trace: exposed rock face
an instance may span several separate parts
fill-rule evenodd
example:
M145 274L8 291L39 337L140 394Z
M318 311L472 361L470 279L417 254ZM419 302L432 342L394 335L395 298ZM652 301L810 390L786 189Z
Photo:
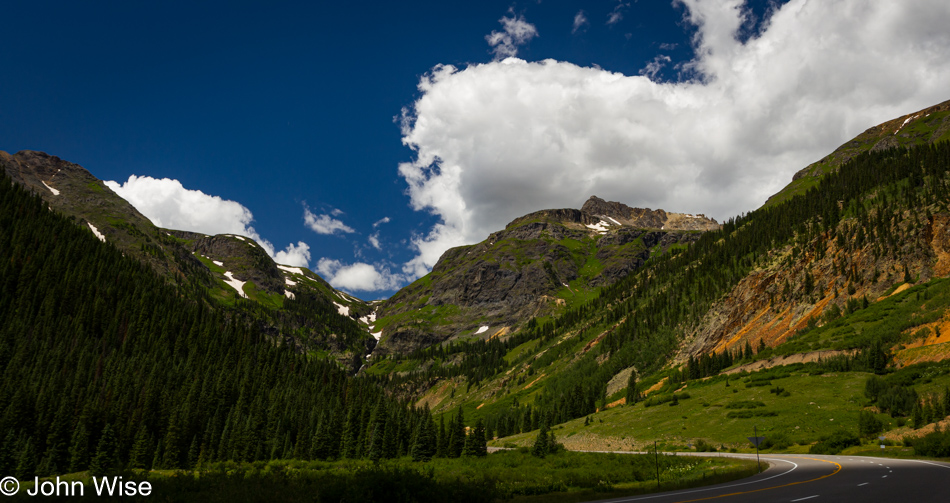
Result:
M872 242L858 248L853 242L846 242L842 248L836 240L819 237L819 245L826 250L820 257L813 253L803 253L794 261L787 259L791 246L773 252L770 265L751 273L711 308L685 345L682 357L738 348L748 341L755 347L761 341L770 346L777 346L813 321L821 325L823 312L836 303L841 309L849 298L877 300L894 285L903 283L905 266L919 282L950 274L950 214L939 213L932 216L918 233L909 227L904 229L905 237L901 241L900 261L871 253ZM815 288L811 294L803 292L803 278L806 272L812 276ZM843 273L841 269L853 271L852 276ZM785 284L790 285L790 292L784 292Z
M661 209L653 210L646 208L633 208L618 202L609 202L595 196L591 197L582 207L581 211L590 215L605 217L615 220L624 225L640 228L649 228L675 230L713 230L719 228L719 224L713 219L708 218L702 214L695 215L679 213L669 213Z
M654 253L662 253L674 245L685 245L699 238L699 231L718 228L718 223L702 216L691 216L656 210L635 208L593 197L580 209L552 209L535 212L516 219L481 243L451 249L445 252L429 275L400 291L380 307L379 317L400 320L387 324L377 354L404 353L456 337L470 335L480 326L494 327L479 335L490 338L501 327L517 327L532 317L551 314L588 289L610 284L639 267ZM429 317L418 314L427 309L438 314Z
M221 260L236 279L243 281L249 281L268 292L282 295L286 288L284 276L264 250L250 239L240 239L227 235L209 236L191 232L169 230L170 233L187 241L186 249L197 254L216 258Z

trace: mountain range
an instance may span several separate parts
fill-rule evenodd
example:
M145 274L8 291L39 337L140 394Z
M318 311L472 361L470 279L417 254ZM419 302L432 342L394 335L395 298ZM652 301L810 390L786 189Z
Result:
M115 432L128 460L156 456L165 467L193 464L197 459L250 460L278 457L368 456L384 430L389 454L406 453L433 416L478 419L500 443L525 441L524 435L542 425L568 425L574 433L587 429L572 446L587 447L594 436L636 449L638 442L609 436L610 427L628 426L652 404L677 402L683 391L721 382L753 370L796 364L801 379L820 387L820 376L830 371L888 374L913 365L950 360L950 198L950 101L876 125L802 171L760 208L721 223L707 217L634 207L592 196L579 208L544 209L517 218L479 243L446 250L430 273L383 301L367 302L334 288L309 269L276 264L258 244L245 236L204 234L158 227L84 168L41 152L0 153L4 174L4 219L10 256L3 267L1 312L11 319L0 352L3 372L43 373L65 361L122 396L120 402L89 394L75 375L38 389L9 376L0 395L10 452L30 453L48 474L90 463L67 444L88 447ZM229 361L261 377L250 383L215 361L215 390L201 389L199 360L218 350L218 333L244 352L227 351ZM65 299L30 285L54 285L30 251L33 241L56 253L54 265L71 291L100 287L106 293ZM280 381L286 372L288 389L303 390L310 378L333 384L325 394L309 395L311 409L298 409L292 397L261 383ZM753 415L716 415L733 426L705 440L734 443ZM57 407L73 412L67 425L36 404L54 388L69 394ZM266 448L224 437L237 425L248 435L266 438ZM55 349L51 360L24 363L40 341ZM67 336L49 327L76 329L85 349L73 356ZM137 399L117 391L116 382L135 384L151 391ZM56 246L104 257L94 268ZM847 418L871 410L851 399L840 404ZM156 395L164 379L179 383L178 397ZM138 302L143 310L127 316L110 309ZM158 313L178 312L173 325L159 326ZM135 375L136 362L144 362L153 377ZM108 281L102 263L124 272ZM43 438L26 433L39 417ZM818 441L817 434L793 431L803 441ZM136 416L132 423L118 427L122 413ZM347 390L373 399L357 404ZM156 403L185 403L169 412ZM931 401L914 399L914 407L923 408ZM95 322L93 311L113 321ZM161 352L161 366L147 358ZM217 405L200 405L199 395Z

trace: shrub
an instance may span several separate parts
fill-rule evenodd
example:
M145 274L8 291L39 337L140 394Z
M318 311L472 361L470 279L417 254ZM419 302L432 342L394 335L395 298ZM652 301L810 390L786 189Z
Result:
M777 432L765 436L765 440L760 444L760 448L765 449L775 448L776 449L786 449L791 446L793 442L789 439L785 433L781 432Z
M860 445L860 439L854 433L844 430L839 430L828 436L824 437L818 442L810 448L809 453L814 454L829 454L833 455L839 453L848 447Z
M873 437L883 430L883 424L881 420L877 418L875 414L869 411L862 410L859 415L859 432L861 436L869 438Z
M765 407L764 403L760 401L748 400L744 400L742 401L737 401L731 402L725 405L725 409L753 409L759 407Z
M714 446L708 443L702 439L698 439L695 444L695 448L697 452L715 452L718 450Z
M934 457L950 457L950 430L946 431L937 430L927 435L917 438L905 437L903 440L905 445L913 447L916 455Z

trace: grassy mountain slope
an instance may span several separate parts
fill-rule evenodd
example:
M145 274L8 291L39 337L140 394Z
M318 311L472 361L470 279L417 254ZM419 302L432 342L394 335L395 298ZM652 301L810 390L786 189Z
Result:
M332 356L354 371L361 366L363 356L375 346L375 340L369 333L367 319L359 320L372 312L369 305L333 288L318 276L305 268L279 267L256 242L246 237L229 235L212 236L159 228L82 167L41 152L23 151L13 155L0 151L0 161L8 177L44 199L51 209L70 217L81 227L129 255L147 264L180 291L225 312L248 314L262 330L277 341L296 347L299 351Z

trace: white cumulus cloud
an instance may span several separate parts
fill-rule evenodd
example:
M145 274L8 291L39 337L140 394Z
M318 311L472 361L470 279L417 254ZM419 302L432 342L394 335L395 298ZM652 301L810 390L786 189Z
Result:
M334 218L326 214L316 215L307 208L305 208L304 218L306 226L315 232L322 234L333 234L338 232L343 233L352 233L356 231L341 221ZM335 210L331 213L335 216L342 214L341 210Z
M323 258L318 261L316 268L317 272L336 288L351 291L369 291L392 290L399 288L405 280L404 275L391 273L388 267L384 265L376 265L360 262L346 264L338 260Z
M252 226L253 216L250 210L237 202L206 194L199 190L186 189L178 180L165 178L158 179L147 176L131 175L126 182L104 181L106 185L127 201L158 227L196 232L212 235L219 234L233 234L245 236L255 240L273 258L279 263L307 267L310 259L309 245L301 241L295 245L290 243L284 251L276 251L272 243L262 238Z
M525 44L538 35L538 31L534 25L526 21L523 15L516 15L512 13L512 17L504 16L498 21L502 24L503 31L493 31L485 37L486 40L491 47L496 59L502 59L516 56L518 51L518 47Z
M419 81L420 98L403 113L403 143L413 149L413 160L399 165L399 173L407 181L411 207L436 214L441 220L427 233L411 240L418 255L402 268L410 279L428 271L446 248L479 241L514 218L542 208L579 207L591 194L637 206L726 217L758 207L770 195L789 182L792 174L872 125L950 98L950 4L944 0L911 0L891 2L793 0L775 9L756 35L741 43L737 35L748 15L741 0L718 1L680 0L686 9L685 21L695 26L695 58L677 68L694 79L684 82L657 82L647 75L628 75L551 60L528 62L513 58L460 68L440 64ZM522 18L502 18L507 31L497 36L496 57L512 56L515 42L504 20L523 22Z

